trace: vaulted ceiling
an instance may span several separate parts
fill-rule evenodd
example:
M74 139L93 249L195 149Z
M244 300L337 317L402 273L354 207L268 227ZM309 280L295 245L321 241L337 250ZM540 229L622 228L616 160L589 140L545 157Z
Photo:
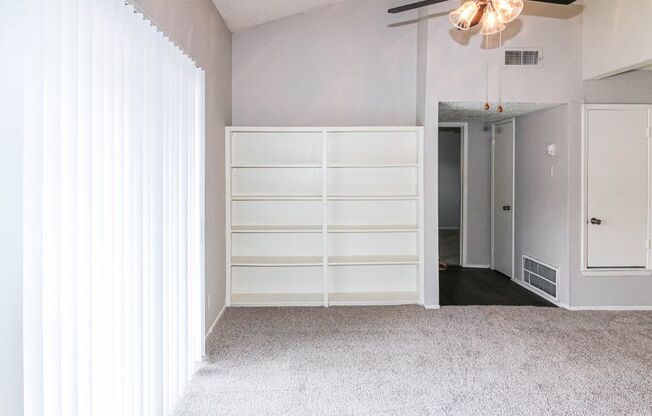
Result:
M237 32L258 25L283 18L301 13L327 5L339 2L343 0L213 0L229 28L233 32Z

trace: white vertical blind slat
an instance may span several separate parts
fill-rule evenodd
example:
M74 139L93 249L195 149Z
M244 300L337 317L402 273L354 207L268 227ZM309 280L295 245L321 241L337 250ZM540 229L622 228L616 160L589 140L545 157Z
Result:
M204 353L204 74L194 63L140 14L121 0L24 0L24 15L29 17L31 30L24 49L24 204L25 414L30 416L51 415L170 415Z

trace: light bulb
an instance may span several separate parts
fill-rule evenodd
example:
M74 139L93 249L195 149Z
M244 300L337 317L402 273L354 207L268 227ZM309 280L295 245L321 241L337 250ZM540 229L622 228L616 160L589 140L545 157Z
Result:
M457 28L461 30L467 30L470 28L473 21L478 12L479 6L473 1L468 1L459 8L449 14L449 19L453 25Z
M523 9L524 5L523 0L492 0L492 4L493 8L497 14L498 18L501 23L508 23L514 20L519 17Z
M485 10L482 20L482 25L481 34L486 35L490 35L498 33L504 30L506 27L503 23L498 20L498 15L493 8L491 4L488 4Z

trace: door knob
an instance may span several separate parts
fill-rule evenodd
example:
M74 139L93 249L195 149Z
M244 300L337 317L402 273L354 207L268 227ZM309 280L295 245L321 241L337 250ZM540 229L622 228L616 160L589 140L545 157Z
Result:
M502 207L503 211L511 211L511 207L510 205L506 205Z
M590 221L591 224L594 225L600 225L602 224L602 220L595 218L591 218Z

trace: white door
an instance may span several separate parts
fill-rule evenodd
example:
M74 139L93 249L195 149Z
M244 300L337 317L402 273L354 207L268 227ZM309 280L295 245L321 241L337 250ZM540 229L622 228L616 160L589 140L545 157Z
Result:
M513 277L513 267L514 263L513 256L514 194L514 123L512 119L508 122L494 125L493 162L493 236L493 269L502 273L511 278Z
M639 107L628 109L589 109L587 113L586 174L587 264L588 268L647 268L648 240L648 205L649 183L648 177L649 155L648 145L649 109Z

